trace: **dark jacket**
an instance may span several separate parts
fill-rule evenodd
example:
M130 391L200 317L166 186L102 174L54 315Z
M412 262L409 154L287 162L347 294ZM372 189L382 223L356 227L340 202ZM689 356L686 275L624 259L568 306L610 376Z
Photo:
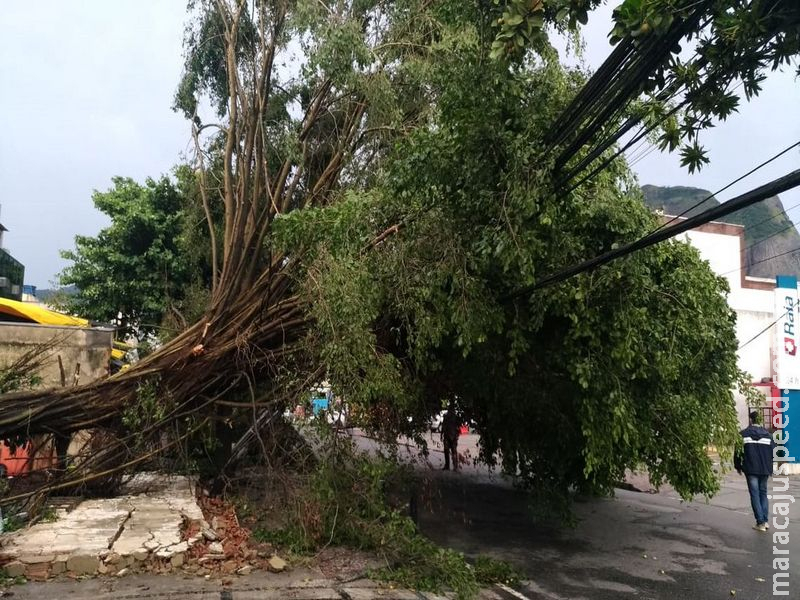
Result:
M460 434L460 420L457 414L453 410L448 410L444 417L441 430L443 439L452 440L457 440Z
M771 435L765 428L755 425L751 425L740 432L743 438L743 449L735 454L734 465L737 471L742 471L747 475L771 475L773 471L773 449L776 445Z

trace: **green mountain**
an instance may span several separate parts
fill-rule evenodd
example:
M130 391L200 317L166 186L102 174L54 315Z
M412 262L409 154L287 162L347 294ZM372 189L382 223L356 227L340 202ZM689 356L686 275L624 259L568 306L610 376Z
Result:
M76 286L72 285L54 289L44 288L40 288L36 290L36 296L39 301L45 304L49 304L53 300L61 296L68 296L76 294L78 290Z
M756 277L774 278L776 274L794 275L800 278L800 234L794 224L786 214L779 196L774 196L764 201L732 214L724 218L724 222L745 226L745 258L747 274ZM719 205L719 201L713 197L696 207L693 206L711 195L711 192L697 188L677 186L667 187L644 185L642 189L646 204L654 210L660 210L671 216L680 215L689 217L714 206Z

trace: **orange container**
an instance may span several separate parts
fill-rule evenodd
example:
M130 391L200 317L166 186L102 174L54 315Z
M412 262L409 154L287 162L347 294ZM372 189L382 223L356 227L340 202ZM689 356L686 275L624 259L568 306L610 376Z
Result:
M14 452L7 446L0 441L0 474L7 476L17 476L30 471L29 448L29 444L17 447Z

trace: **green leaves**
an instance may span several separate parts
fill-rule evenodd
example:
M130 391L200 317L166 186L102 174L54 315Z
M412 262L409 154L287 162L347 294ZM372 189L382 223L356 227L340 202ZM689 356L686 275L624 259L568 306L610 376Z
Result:
M60 275L61 285L74 285L79 289L76 295L63 297L62 308L83 317L103 322L118 322L123 332L142 339L158 329L169 306L183 298L187 287L197 275L194 267L197 251L182 243L184 233L195 226L184 221L189 201L166 176L157 181L148 178L143 186L129 178L113 178L114 187L106 192L94 192L93 199L96 207L111 218L111 223L94 237L76 236L74 250L61 252L63 257L73 262Z
M496 0L490 4L458 0L349 3L341 14L325 3L306 0L293 5L286 22L308 56L291 85L283 86L274 111L269 112L267 140L279 139L269 170L278 172L286 156L288 179L299 173L293 195L271 225L264 247L288 254L294 290L302 296L311 322L301 363L314 366L313 377L326 377L357 414L389 436L414 430L445 399L457 398L462 411L477 423L485 461L498 461L527 488L567 506L571 491L609 493L626 469L645 465L657 481L670 480L682 495L714 492L716 480L703 450L710 443L728 444L735 431L730 388L736 377L736 340L723 285L690 247L675 243L652 248L516 301L509 294L572 264L639 238L657 225L636 194L633 176L620 159L580 189L562 193L545 133L584 83L583 73L562 69L547 41L545 28L574 29L585 23L597 0ZM674 58L648 77L654 98L637 104L631 112L650 126L663 122L662 146L681 150L684 164L693 172L709 160L696 138L712 117L724 118L736 110L736 99L724 86L709 85L706 65ZM663 34L692 8L685 0L625 0L618 9L613 37L643 43ZM316 209L305 208L342 131L352 131L357 144L336 158L342 174ZM311 92L322 79L332 90L308 138L297 115L313 106ZM687 111L678 114L654 97L673 83L687 89ZM220 82L195 68L187 88ZM711 44L703 60L734 72ZM349 122L339 103L356 103L366 111ZM293 170L307 155L311 170ZM129 203L142 195L132 187ZM757 63L742 66L758 74Z
M498 31L491 47L490 58L496 60L506 58L518 58L523 54L525 49L546 39L543 29L545 20L545 3L541 0L510 0L503 3L501 15L495 20L494 25ZM495 2L496 6L501 3Z
M735 378L736 346L733 327L721 284L690 247L667 243L516 302L505 301L506 293L573 263L640 237L657 225L637 196L625 191L631 176L622 163L596 177L590 190L553 195L552 166L539 143L548 125L580 85L581 78L554 65L513 69L474 60L474 47L459 46L446 57L431 57L423 70L436 103L428 121L395 144L372 191L373 208L359 216L347 209L328 208L295 218L309 218L315 231L330 231L331 243L313 234L338 260L325 259L326 286L314 294L321 299L315 311L329 305L330 337L319 337L326 367L368 413L380 413L386 426L397 427L398 411L433 410L443 398L458 397L461 409L475 421L482 436L482 457L490 462L502 456L502 466L532 491L567 504L570 488L607 494L627 469L647 465L658 481L669 479L683 495L714 492L716 480L703 448L714 441L726 444L735 428L730 387ZM354 256L357 244L339 244L350 234L361 240L366 213L376 234L393 221L405 226L366 258ZM667 112L658 102L641 104L644 118L657 121ZM679 144L682 136L676 119L669 122L666 144ZM695 420L686 428L672 415ZM353 308L336 305L346 297ZM692 160L703 162L702 148ZM510 14L502 20L521 24Z
M705 150L695 142L690 145L684 145L680 151L681 159L681 165L687 167L690 173L697 171L699 171L703 164L709 164L709 159Z
M736 90L740 83L747 100L758 95L767 72L775 69L800 53L800 4L761 2L743 3L736 0L720 0L702 5L692 0L625 0L613 12L615 24L610 36L611 42L616 43L627 37L643 48L643 39L664 35L672 28L677 28L697 16L705 25L701 36L696 27L680 30L681 40L671 51L671 56L650 75L643 85L643 90L656 96L674 97L676 91L680 93L682 108L678 115L680 136L672 125L664 132L659 144L670 151L679 147L678 137L693 141L681 148L682 164L694 173L707 163L707 157L697 143L698 135L719 120L725 120L738 109L740 98ZM688 43L693 55L688 60L681 58L681 45Z

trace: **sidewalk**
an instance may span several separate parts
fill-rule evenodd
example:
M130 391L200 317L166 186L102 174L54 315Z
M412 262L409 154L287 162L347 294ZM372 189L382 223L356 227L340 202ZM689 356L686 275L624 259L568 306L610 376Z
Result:
M212 499L195 499L193 483L188 478L141 474L125 485L121 497L85 500L70 510L57 510L57 520L0 536L0 565L9 585L0 585L0 598L11 597L16 599L67 598L72 600L137 599L250 600L292 599L297 600L432 600L452 597L401 589L367 579L350 579L364 576L365 568L332 570L316 560L313 568L304 563L291 566L269 547L243 536L236 515L214 510ZM486 590L478 598L489 600L508 597ZM29 580L26 584L12 585L13 578Z
M390 588L385 584L366 579L344 582L324 578L319 571L310 569L296 569L289 572L278 574L255 572L246 577L238 577L232 580L189 577L148 575L133 575L122 578L93 578L81 580L62 579L45 582L34 582L23 585L6 588L6 593L13 593L14 600L31 600L45 598L80 600L167 600L190 598L194 600L443 600L453 598L450 594L442 596L430 593ZM509 596L489 590L485 590L477 597L481 600L503 600ZM0 599L5 596L0 591Z

